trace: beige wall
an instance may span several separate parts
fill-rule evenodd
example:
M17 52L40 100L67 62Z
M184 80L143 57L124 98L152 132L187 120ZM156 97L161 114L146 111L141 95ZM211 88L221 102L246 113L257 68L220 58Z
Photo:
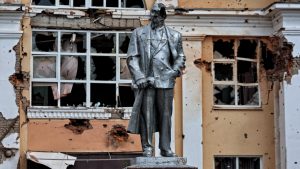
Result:
M214 110L212 107L213 100L212 79L211 72L203 70L203 91L202 95L203 99L203 169L212 169L214 165L214 155L231 155L235 156L244 155L249 155L262 156L264 169L274 169L275 158L274 131L274 120L273 91L269 93L269 89L265 78L263 70L261 70L260 84L261 88L262 104L262 109L258 110ZM210 62L213 55L212 37L207 37L203 43L203 52L202 59Z
M265 1L257 0L203 0L199 1L193 0L179 0L179 7L182 8L229 8L227 9L234 8L238 8L242 9L249 8L264 8L271 4L271 3L279 1L280 0L263 0Z

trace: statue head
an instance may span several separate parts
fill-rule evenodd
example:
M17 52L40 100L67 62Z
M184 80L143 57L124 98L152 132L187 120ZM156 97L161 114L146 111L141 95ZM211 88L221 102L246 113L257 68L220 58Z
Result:
M160 3L155 3L152 8L151 11L150 15L151 19L151 25L152 29L154 29L160 27L164 25L164 21L166 18L167 17L166 12L166 6L164 4Z

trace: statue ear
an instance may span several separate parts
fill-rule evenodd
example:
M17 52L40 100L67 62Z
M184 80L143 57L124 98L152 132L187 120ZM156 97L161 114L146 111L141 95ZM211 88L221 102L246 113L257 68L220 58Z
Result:
M163 16L161 17L166 18L166 8L165 7L161 7L160 12L160 16Z

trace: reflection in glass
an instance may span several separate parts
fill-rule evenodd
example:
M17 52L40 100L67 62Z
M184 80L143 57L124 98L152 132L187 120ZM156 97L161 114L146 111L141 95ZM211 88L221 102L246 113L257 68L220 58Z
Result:
M56 76L56 57L54 56L45 56L35 57L34 55L33 60L33 78L55 78Z

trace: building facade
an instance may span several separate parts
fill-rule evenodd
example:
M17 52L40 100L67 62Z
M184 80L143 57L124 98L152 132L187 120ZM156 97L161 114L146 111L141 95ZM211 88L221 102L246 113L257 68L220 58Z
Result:
M149 11L155 2L163 2L167 7L166 25L182 33L183 37L183 47L187 58L185 74L176 81L174 104L172 146L178 155L187 157L188 164L205 169L221 169L225 168L236 169L300 169L299 153L300 133L298 95L300 91L298 70L300 50L300 5L298 1L277 1L273 0L257 1L244 0L204 1L182 0L31 0L7 1L0 1L0 47L1 81L0 100L1 124L0 128L1 148L0 168L35 168L38 162L50 168L91 168L95 165L114 168L126 166L127 162L117 160L139 156L141 151L140 138L136 135L127 135L126 129L134 98L130 85L130 76L126 63L126 53L132 30L149 23Z

